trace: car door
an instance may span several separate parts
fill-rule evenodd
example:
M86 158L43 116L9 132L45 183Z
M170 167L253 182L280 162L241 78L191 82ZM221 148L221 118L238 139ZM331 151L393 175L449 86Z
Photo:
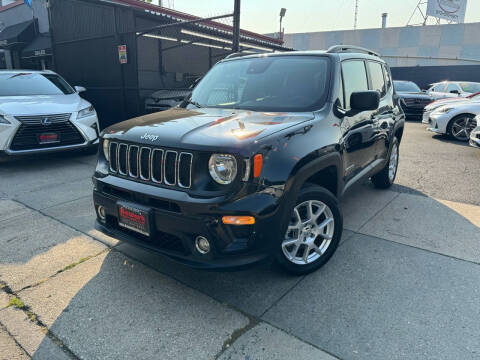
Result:
M369 60L367 62L367 66L369 81L369 88L380 93L380 101L378 109L372 113L371 118L373 122L373 127L375 139L375 153L373 154L374 160L386 158L388 151L388 146L389 132L392 131L394 124L394 116L393 89L389 86L387 87L387 82L385 76L390 74L389 73L385 74L383 63Z
M373 111L364 111L348 117L348 112L350 109L350 97L353 92L364 91L369 90L368 80L365 61L363 60L346 60L341 63L342 71L344 98L344 105L347 115L343 118L342 122L344 157L344 181L346 182L362 171L375 159L377 135L374 130L374 123L372 117Z

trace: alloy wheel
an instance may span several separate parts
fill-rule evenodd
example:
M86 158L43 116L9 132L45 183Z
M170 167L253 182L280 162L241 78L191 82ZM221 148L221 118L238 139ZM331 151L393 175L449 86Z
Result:
M311 264L322 256L331 244L334 232L335 223L333 214L330 208L323 202L316 200L308 200L299 204L294 208L291 219L281 246L283 253L288 260L293 263L302 265Z
M390 155L389 164L388 175L390 182L394 181L397 170L398 164L398 147L397 143L393 143Z
M462 141L468 141L471 131L476 127L476 123L475 119L467 116L463 116L454 120L451 127L451 133L453 137L457 140Z

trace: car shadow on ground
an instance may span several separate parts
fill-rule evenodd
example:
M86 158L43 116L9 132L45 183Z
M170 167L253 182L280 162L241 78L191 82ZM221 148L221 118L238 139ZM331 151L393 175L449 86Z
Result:
M56 276L41 285L28 289L20 296L59 339L81 358L144 358L156 358L161 351L165 358L210 358L218 352L230 329L244 324L229 312L232 308L254 317L254 321L264 319L303 339L309 327L318 330L305 336L307 341L342 358L379 359L388 357L384 349L393 349L405 359L417 359L420 355L430 358L469 358L469 350L480 351L477 340L480 335L477 291L480 278L480 221L459 209L402 186L396 186L402 191L381 207L373 209L373 216L366 222L362 221L324 268L306 277L289 276L270 262L248 270L233 272L205 272L180 265L162 256L122 243L104 255L98 256ZM346 204L347 213L355 210L360 202L380 205L375 198L384 199L388 191L371 192L367 186L355 189L358 200ZM48 358L45 346L40 345L34 358ZM320 304L317 312L305 309L299 304L312 303ZM453 332L457 343L447 348L441 344L453 344L449 340ZM460 294L462 307L457 306Z
M26 167L31 168L41 168L56 167L72 161L79 162L92 162L92 159L96 159L97 154L93 154L78 150L74 151L70 151L49 153L25 155L23 156L8 156L0 157L0 169L7 171L10 169L25 169Z
M448 143L463 146L468 147L470 146L468 142L469 141L462 142L464 141L459 141L451 138L450 136L446 135L439 135L435 134L431 136L433 139L441 141L445 143Z

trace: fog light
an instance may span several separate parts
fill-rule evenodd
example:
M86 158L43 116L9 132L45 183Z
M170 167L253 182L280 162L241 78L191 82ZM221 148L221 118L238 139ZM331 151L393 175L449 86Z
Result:
M207 254L210 250L210 245L209 240L202 236L198 236L195 240L195 246L197 251L202 254Z
M104 207L100 205L97 208L97 213L99 217L102 221L105 221L106 219L106 211Z

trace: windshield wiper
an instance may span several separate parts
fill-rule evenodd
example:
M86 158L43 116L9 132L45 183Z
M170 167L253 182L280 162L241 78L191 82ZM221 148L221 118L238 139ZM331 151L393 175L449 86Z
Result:
M184 101L186 102L185 103L186 105L191 104L197 107L198 108L202 108L203 106L197 102L195 101L190 100L192 99L188 99Z

